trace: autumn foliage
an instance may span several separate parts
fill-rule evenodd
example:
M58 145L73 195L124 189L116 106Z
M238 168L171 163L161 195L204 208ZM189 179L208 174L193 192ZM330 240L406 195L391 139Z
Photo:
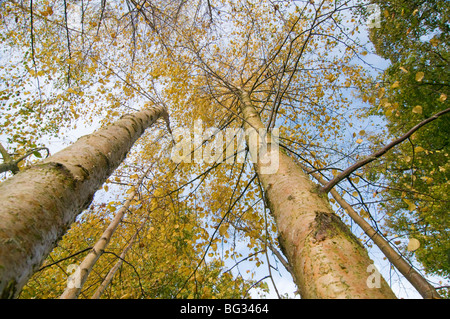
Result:
M120 210L123 215L105 247L99 252L77 296L83 298L245 298L268 295L286 297L277 287L279 276L292 280L302 298L393 298L406 292L387 284L400 277L388 270L413 267L414 271L399 271L424 298L446 297L449 264L448 211L448 22L441 22L448 10L442 1L372 1L380 7L381 28L367 28L368 9L365 1L327 0L309 1L221 0L193 1L13 0L0 2L0 148L3 160L2 183L36 166L44 156L64 148L79 137L115 125L131 114L155 108L163 110L126 153L126 158L100 186L88 208L75 213L72 226L50 244L54 247L16 298L59 298L71 283L75 283L77 267L91 251ZM261 163L251 157L252 142L248 139L238 149L238 136L225 135L254 127L271 134L276 128L281 173L262 174ZM367 268L374 263L383 267L379 288L367 287ZM181 139L189 137L188 161L173 161L173 150ZM221 156L221 161L202 160L205 153ZM384 58L388 66L378 67L375 53ZM233 143L232 153L226 143L214 143L217 138ZM377 245L386 257L377 256ZM432 282L426 275L441 276Z

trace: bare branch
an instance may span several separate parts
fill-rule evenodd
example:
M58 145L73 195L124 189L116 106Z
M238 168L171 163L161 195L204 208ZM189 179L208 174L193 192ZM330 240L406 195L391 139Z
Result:
M48 148L44 147L36 148L31 150L24 155L20 157L17 159L13 159L4 148L0 143L0 152L2 155L4 163L0 164L0 173L10 171L14 174L18 173L19 169L18 164L26 158L35 153L41 150L46 150L47 152L46 158L47 157L51 154Z

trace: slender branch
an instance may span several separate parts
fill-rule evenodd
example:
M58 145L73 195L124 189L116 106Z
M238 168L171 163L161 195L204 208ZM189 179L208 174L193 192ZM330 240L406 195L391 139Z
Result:
M270 277L268 275L264 277L257 281L247 289L246 293L244 294L243 299L245 299L248 294L250 290L258 285L263 281L268 278Z
M4 162L8 162L11 161L11 157L9 153L7 151L0 142L0 153L2 156Z
M277 257L288 272L289 272L292 277L293 278L294 278L294 274L291 266L289 263L279 251L269 242L268 243L269 249L271 250L273 254Z
M58 260L49 264L47 264L38 269L38 272L43 270L54 265L66 260L72 258L89 250L93 248L92 247L88 247L84 249L66 257Z
M0 164L0 173L10 171L14 174L18 173L19 169L18 164L24 159L38 151L42 150L46 150L47 152L47 158L50 154L49 148L43 147L33 149L17 159L12 159L12 158L0 143L0 152L2 155L4 163Z
M46 147L40 147L31 150L24 155L14 161L17 163L18 163L26 158L31 155L41 150L46 150L47 152L46 159L50 154L50 152L48 148Z
M68 56L70 60L72 56L71 51L70 37L68 23L67 4L66 0L64 0L64 11L65 25L67 40L68 52ZM70 88L70 80L71 64L68 64L68 72L67 77L68 85Z
M347 213L350 217L366 234L372 240L388 259L399 271L416 289L422 296L423 298L432 299L439 299L440 297L433 286L420 274L398 253L392 247L387 240L383 238L379 231L375 230L364 218L360 216L346 200L334 189L330 189L330 193L339 204ZM317 173L310 173L321 184L325 185L326 181ZM309 171L304 165L300 164L303 169Z
M426 119L415 126L411 129L404 135L397 139L393 141L381 149L365 158L359 161L346 169L333 179L328 182L321 190L322 192L327 193L337 184L348 176L356 170L365 165L375 160L383 155L395 146L401 143L408 138L415 132L423 126L435 120L441 116L445 114L450 112L450 108L437 113L429 118Z
M249 187L256 177L256 173L249 181L244 189L234 202L230 204L230 205L227 211L222 218L216 227L215 230L211 236L211 238L204 252L202 257L193 271L189 276L184 283L178 290L175 295L175 299L181 291L183 289L184 289L188 282L197 271L198 270L205 259L208 251L209 249L212 245L214 238L219 230L222 224L228 215L232 210L237 202L241 199L246 192Z
M131 248L135 242L136 239L139 233L147 223L150 216L149 214L141 224L139 228L130 240L129 244L124 248L122 252L118 258L119 259L113 267L112 267L103 281L97 289L91 298L92 299L99 299L105 290L108 285L109 285L118 269L122 266L123 262L132 265L124 259L127 253ZM134 271L135 270L138 277L141 288L142 294L145 295L140 280L139 274L133 266Z
M121 261L132 267L138 278L138 282L140 287L141 293L145 298L145 291L143 287L139 273L134 265L126 260L122 257L111 251L106 251L106 250L102 253L107 254L111 254L113 255Z
M38 90L42 101L42 94L40 86L39 76L36 74L38 73L37 69L37 65L35 57L35 52L34 33L34 20L33 5L33 1L31 0L30 3L30 33L31 51L31 55L33 63L35 74Z

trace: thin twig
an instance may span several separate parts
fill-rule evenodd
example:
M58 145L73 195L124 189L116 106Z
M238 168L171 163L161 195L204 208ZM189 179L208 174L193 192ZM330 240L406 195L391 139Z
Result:
M74 257L87 251L92 249L92 247L88 247L84 249L66 257L58 260L54 262L43 266L37 270L37 272L41 271L45 269L61 262Z

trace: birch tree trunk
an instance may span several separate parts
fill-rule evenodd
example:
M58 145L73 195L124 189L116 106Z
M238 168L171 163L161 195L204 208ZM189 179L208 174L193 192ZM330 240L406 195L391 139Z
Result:
M120 257L116 264L112 267L103 281L92 296L91 299L100 299L100 298L106 289L107 287L111 282L114 276L117 271L122 265L125 257L128 251L130 250L134 243L139 233L144 227L148 221L148 216L140 226L131 239L129 243L123 250L119 257Z
M289 156L270 145L270 136L267 137L267 153L259 140L249 137L248 131L246 135L250 152L258 149L259 155L256 162L253 158L258 176L262 184L269 207L274 216L279 234L279 243L291 266L298 289L302 298L395 298L394 294L380 274L378 288L368 284L368 279L372 274L368 270L373 263L370 259L364 247L348 228L333 211L327 199ZM248 93L240 90L241 110L245 123L246 130L265 130L258 113L252 104ZM267 173L264 162L260 161L265 158L277 159L277 170Z
M83 260L79 266L78 278L75 279L76 284L74 285L67 286L60 298L61 299L77 299L93 267L105 250L119 224L122 220L126 212L129 208L133 199L136 197L139 188L148 172L148 169L139 179L123 205L117 212L114 218L103 233L100 239L95 244L88 254Z
M366 234L373 241L386 257L399 271L416 289L425 299L440 299L441 297L433 286L419 273L398 253L392 247L364 218L360 216L346 200L332 187L329 192L342 208L344 208L349 216ZM306 167L299 163L296 163L305 171L316 179L320 183L323 185L329 184L317 173L310 171Z
M44 260L74 221L77 215L89 206L95 193L124 159L127 153L141 134L161 116L168 120L167 112L163 107L159 106L130 115L126 115L113 124L81 138L72 145L28 169L21 172L0 184L0 298L12 298L16 297L33 272L38 269Z
M440 299L440 296L432 285L422 276L398 253L392 248L390 244L357 213L350 204L347 203L339 194L336 190L332 189L329 191L335 199L340 205L340 206L346 210L348 214L363 230L371 239L383 253L386 257L399 271L417 290L424 299Z

